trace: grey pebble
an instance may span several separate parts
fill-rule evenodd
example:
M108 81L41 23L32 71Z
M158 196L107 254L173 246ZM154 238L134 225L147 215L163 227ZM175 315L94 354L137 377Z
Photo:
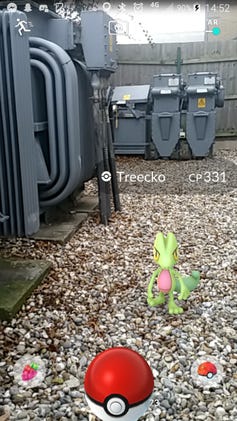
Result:
M87 364L87 359L84 355L80 360L80 365L81 369L83 367Z
M169 379L165 379L163 383L165 387L170 388L168 389L173 389L174 385L173 384Z
M55 419L62 419L60 418L64 417L64 412L60 411L56 411L58 410L54 411L53 415Z
M38 415L42 417L44 417L50 413L51 409L52 408L48 405L43 405L41 404L38 409Z
M63 346L64 349L71 349L72 347L72 343L69 341L68 341L64 343Z
M199 410L203 412L203 413L207 412L207 407L203 405L202 404L199 408Z
M13 394L12 396L12 400L15 404L19 404L25 402L25 397L23 395L19 394Z
M166 399L162 401L161 401L160 405L164 407L165 409L169 409L170 408L170 404L168 400Z
M73 320L76 325L82 325L83 322L82 319L78 318L74 318Z
M184 394L189 395L191 391L191 389L185 386L181 386L182 392Z
M33 409L38 408L39 404L39 401L38 400L34 401L35 400L31 401L28 403L28 407L29 409Z
M80 408L81 407L74 406L76 407L72 407L72 411L73 411L75 415L81 415L82 416L81 412L82 412Z
M29 418L27 411L21 411L17 413L17 419L21 420L25 419L24 420L26 419L27 421Z
M221 419L225 416L226 412L224 408L222 407L217 407L215 414L215 415L218 421L219 420L223 420Z
M17 351L20 353L24 353L25 351L25 345L23 344L19 344L17 347Z
M10 388L9 390L11 395L17 395L19 390L18 386L15 386L15 385L11 387Z
M52 404L53 409L57 409L60 408L61 404L61 401L57 400L53 403L53 406Z
M202 413L198 412L196 415L196 419L199 421L200 420L201 421L205 421L207 417L207 414L206 413Z
M80 392L75 390L73 390L69 392L70 396L73 398L77 398L81 396Z
M71 400L71 396L67 396L69 395L65 396L61 399L61 404L63 404L63 405L71 403L72 399ZM61 408L62 410L62 407Z
M173 412L173 408L169 408L168 411L167 411L169 415L172 415L174 411Z
M56 367L57 372L60 372L64 370L65 368L65 364L63 362L59 362L58 364L57 362L55 369Z

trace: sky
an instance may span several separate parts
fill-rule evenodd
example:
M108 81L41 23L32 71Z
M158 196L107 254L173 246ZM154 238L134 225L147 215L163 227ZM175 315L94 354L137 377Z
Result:
M117 40L119 44L140 43L140 44L147 43L149 35L151 42L155 43L170 42L196 42L204 40L205 28L205 10L204 6L200 6L200 10L194 11L194 3L181 10L175 2L170 6L166 7L163 5L159 7L151 7L152 2L145 5L141 11L137 10L130 4L120 8L120 11L115 5L106 11L113 19L118 21L119 25L117 27L119 31L124 32L124 35L118 35ZM109 5L109 2L104 2L105 7ZM125 4L121 2L120 5Z

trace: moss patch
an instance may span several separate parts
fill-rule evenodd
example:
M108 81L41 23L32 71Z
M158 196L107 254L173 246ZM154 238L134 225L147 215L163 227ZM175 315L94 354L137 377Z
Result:
M51 263L44 261L32 260L0 259L0 320L11 320L19 310L33 291L40 283L50 270Z

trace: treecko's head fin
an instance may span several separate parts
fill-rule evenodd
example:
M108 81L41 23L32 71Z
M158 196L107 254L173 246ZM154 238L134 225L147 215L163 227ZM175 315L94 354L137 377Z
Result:
M155 239L154 243L154 247L160 254L164 252L168 251L172 253L173 252L177 249L178 245L175 235L171 232L168 232L167 236L165 238L165 236L162 232L158 232Z
M178 247L178 244L175 236L172 232L168 232L166 239L166 249L173 253Z
M178 258L177 250L178 246L178 244L175 235L171 232L168 233L166 238L165 236L162 232L158 232L155 239L154 244L154 261L162 267L165 268L173 267L173 265L177 262Z

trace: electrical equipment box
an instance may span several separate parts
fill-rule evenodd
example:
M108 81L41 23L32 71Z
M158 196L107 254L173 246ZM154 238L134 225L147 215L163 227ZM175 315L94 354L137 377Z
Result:
M113 111L114 150L118 154L144 154L147 143L147 117L146 119L150 88L150 85L138 85L136 86L119 86L114 89L111 102Z
M180 115L182 87L181 75L175 74L162 74L153 76L153 87L151 91L153 102L153 107L151 121L151 134L153 142L160 156L165 157L169 157L172 153L179 140L180 134Z
M111 32L111 22L114 22L112 18L104 12L97 10L96 12L84 11L81 14L81 42L83 49L86 65L88 70L106 70L113 73L117 68L117 54L116 33Z
M216 115L215 106L223 107L224 103L224 89L216 73L204 72L189 74L188 79L186 90L187 98L186 134L186 137L194 156L201 157L208 155L210 149L215 139L215 129Z

